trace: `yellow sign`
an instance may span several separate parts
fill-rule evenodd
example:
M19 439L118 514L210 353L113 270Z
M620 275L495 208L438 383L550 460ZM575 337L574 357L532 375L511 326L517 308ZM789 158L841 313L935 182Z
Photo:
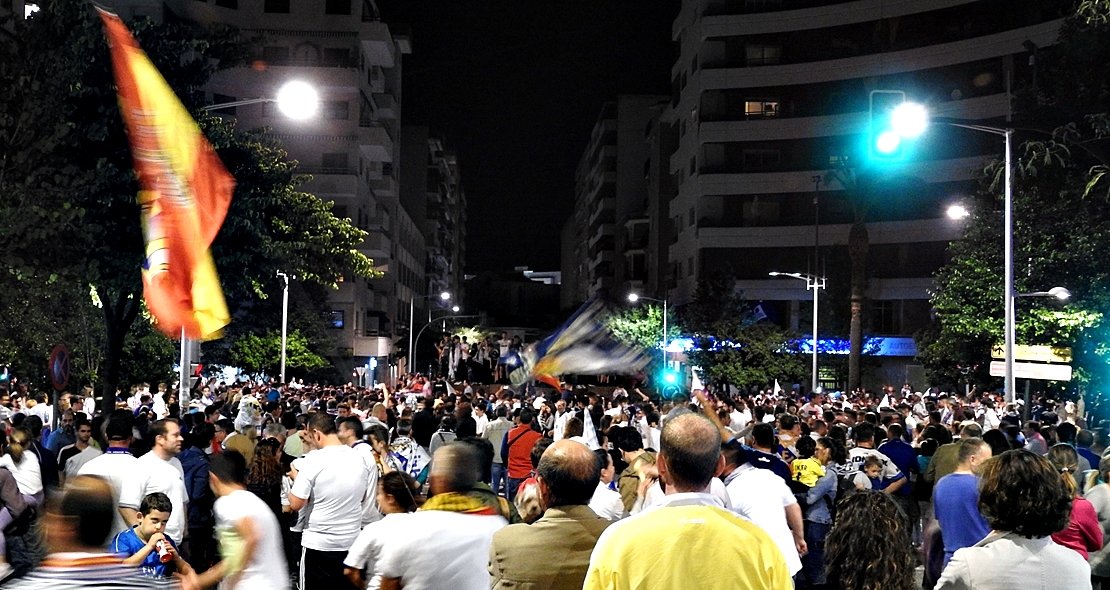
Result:
M1042 362L1069 363L1072 359L1072 349L1067 347L1061 348L1037 345L1014 345L1014 356L1015 360ZM1003 345L996 345L991 350L992 358L1001 359L1005 359L1005 351Z

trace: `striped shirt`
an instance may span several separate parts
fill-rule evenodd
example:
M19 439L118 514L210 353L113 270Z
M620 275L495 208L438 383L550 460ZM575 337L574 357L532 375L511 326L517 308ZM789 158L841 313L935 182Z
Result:
M5 586L5 590L60 590L83 589L118 590L152 590L181 588L175 580L159 580L143 576L137 566L124 565L119 557L105 553L60 553L50 555L41 563L39 567L23 578L12 581Z

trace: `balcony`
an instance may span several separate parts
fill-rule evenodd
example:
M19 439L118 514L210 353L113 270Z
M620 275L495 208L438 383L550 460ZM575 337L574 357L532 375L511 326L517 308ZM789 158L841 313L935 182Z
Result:
M375 121L360 121L360 125L358 138L359 148L362 155L369 160L384 162L392 162L394 149L393 140L388 130L382 123Z
M398 192L398 184L395 178L391 176L384 176L383 178L369 181L369 186L376 196L380 197L387 196L397 196Z
M353 357L384 357L389 356L392 350L391 338L384 336L355 336L353 344Z
M398 108L396 100L393 94L389 93L373 93L372 98L377 107L377 115L379 119L393 120L398 118Z
M368 63L386 68L391 68L395 66L396 48L393 37L387 24L379 22L367 22L360 25L360 36L362 51L366 58Z
M599 218L605 213L609 213L611 218L614 214L615 198L604 198L597 201L597 203L588 220L588 225L592 227Z
M814 243L814 226L763 227L698 228L698 248L765 248L769 245L782 248L801 247L812 247ZM946 218L867 223L870 245L939 242L951 242L963 238L963 225ZM847 245L851 224L836 224L832 225L821 225L819 236L821 246Z
M978 0L746 0L739 2L728 0L710 0L707 4L701 20L703 37L734 35L754 35L829 27L889 18L894 18L971 3Z
M391 257L391 249L392 245L391 241L385 234L379 233L370 233L364 238L363 242L358 248L359 252L373 259L376 265Z
M594 234L590 238L587 245L591 248L605 237L612 237L615 233L614 225L610 223L606 223L599 226Z

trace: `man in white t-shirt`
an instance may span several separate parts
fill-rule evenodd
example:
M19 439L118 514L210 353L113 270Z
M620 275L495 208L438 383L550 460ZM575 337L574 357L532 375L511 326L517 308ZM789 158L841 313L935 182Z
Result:
M225 549L235 547L244 554L224 555L223 560L198 576L194 572L186 580L188 587L209 588L223 580L222 590L287 590L290 586L280 527L275 515L264 501L245 489L246 461L238 452L230 451L212 457L209 467L209 484L217 498L214 505L217 532ZM240 566L233 570L226 565L233 558Z
M795 575L802 567L800 556L808 550L804 539L802 511L791 491L782 478L769 470L756 467L748 463L745 450L737 444L730 444L722 451L725 458L725 483L732 510L761 528L769 535L782 552L791 576Z
M863 471L864 463L869 456L875 456L882 462L881 478L884 486L883 491L890 495L906 484L906 477L888 456L874 448L875 427L871 423L863 422L856 425L853 429L853 437L857 445L848 452L848 467L851 472Z
M379 469L377 465L377 458L371 445L364 438L363 426L361 420L353 416L338 420L337 435L342 443L356 450L361 458L368 472L367 485L363 507L361 528L382 518L377 499L377 495L379 476Z
M507 521L480 500L466 495L475 485L480 471L476 454L469 446L462 443L450 443L438 449L434 456L429 477L429 499L418 512L393 516L396 520L392 538L383 550L377 566L381 574L381 590L395 590L402 587L406 590L489 590L490 576L487 569L493 533L507 525Z
M302 555L299 576L301 590L332 590L349 587L350 583L343 573L343 559L360 532L368 478L367 468L358 452L345 444L339 439L334 418L325 413L320 412L312 414L302 435L308 437L316 450L301 458L302 465L291 472L294 482L288 496L290 508L296 512L307 505L310 507L302 535Z
M129 453L132 431L132 427L128 416L122 415L111 418L108 422L105 433L108 440L108 447L103 455L97 457L84 464L78 471L78 475L96 476L105 479L111 486L114 506L119 507L120 497L126 475L135 473L138 459ZM108 544L119 533L127 530L128 526L118 508L107 539Z
M119 511L128 527L139 523L138 510L145 495L161 491L170 498L172 509L164 534L180 546L186 529L187 505L188 500L183 468L176 456L182 451L182 437L177 420L167 418L151 423L148 429L149 436L153 438L152 450L139 458L131 471L126 474L119 499Z

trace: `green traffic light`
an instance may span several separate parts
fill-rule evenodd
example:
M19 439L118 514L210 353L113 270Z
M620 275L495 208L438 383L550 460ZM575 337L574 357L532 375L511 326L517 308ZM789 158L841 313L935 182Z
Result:
M673 372L669 371L664 374L664 380L668 383L675 383L677 380L677 375Z
M885 131L878 136L875 147L880 153L887 154L892 154L898 149L901 144L901 136L893 131Z

